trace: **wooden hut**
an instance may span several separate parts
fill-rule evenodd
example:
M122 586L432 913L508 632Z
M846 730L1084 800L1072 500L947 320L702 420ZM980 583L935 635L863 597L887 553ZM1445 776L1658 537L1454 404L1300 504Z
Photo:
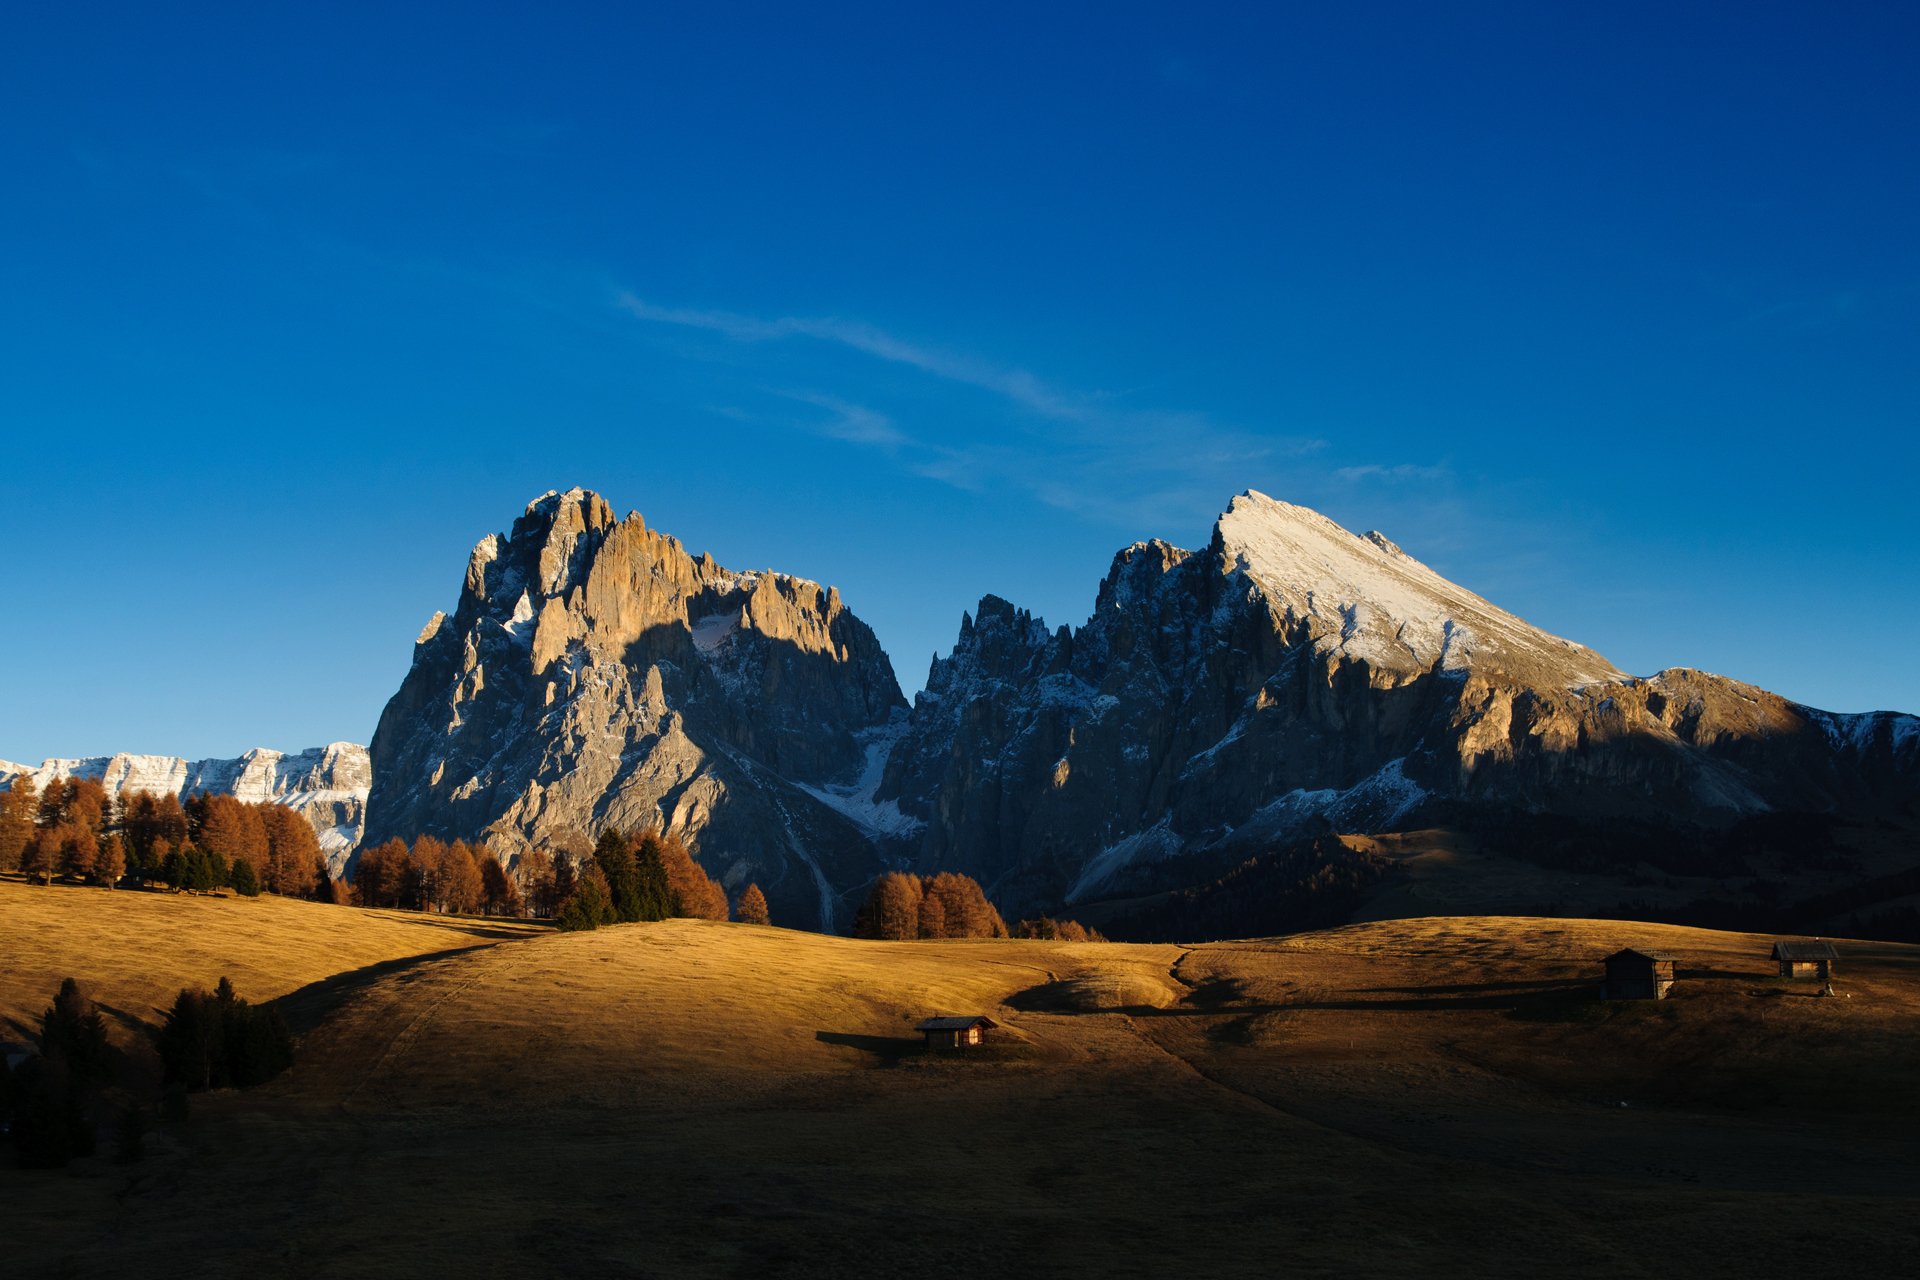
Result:
M1665 999L1674 983L1675 960L1670 956L1631 949L1624 949L1605 958L1604 998L1610 1000L1647 999Z
M1833 963L1837 958L1837 953L1832 944L1824 940L1804 941L1779 940L1773 944L1772 955L1779 965L1779 977L1795 979L1816 979L1824 983L1830 980Z
M970 1015L927 1018L915 1027L924 1034L928 1049L948 1049L957 1050L985 1045L989 1031L999 1025L985 1016Z

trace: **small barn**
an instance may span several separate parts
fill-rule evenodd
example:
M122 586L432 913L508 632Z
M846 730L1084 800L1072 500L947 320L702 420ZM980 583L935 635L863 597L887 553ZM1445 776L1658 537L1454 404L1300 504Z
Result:
M1675 960L1670 956L1631 949L1624 949L1606 958L1603 997L1608 1000L1665 999L1674 983Z
M1779 965L1779 977L1795 979L1815 979L1824 983L1829 981L1837 953L1832 944L1824 940L1804 941L1779 940L1773 944L1772 955Z
M927 1018L916 1025L916 1029L924 1034L928 1049L947 1049L958 1050L985 1044L990 1030L999 1025L986 1016L970 1015Z

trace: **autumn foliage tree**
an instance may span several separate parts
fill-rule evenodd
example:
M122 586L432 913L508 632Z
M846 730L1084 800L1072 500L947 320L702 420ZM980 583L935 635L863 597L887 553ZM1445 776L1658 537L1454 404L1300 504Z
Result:
M395 838L359 850L351 875L356 903L366 907L393 907L399 905L408 870L409 852L405 842Z
M734 911L734 918L738 923L765 925L770 924L770 917L766 900L757 883L750 883L740 895Z
M678 917L725 921L729 915L726 895L721 886L700 867L686 847L677 837L650 832L640 838L642 851L650 842L656 847L669 891L669 914Z
M1004 921L972 877L944 871L928 878L895 871L878 878L856 917L854 936L894 940L921 938L1003 938L1009 935Z
M38 792L31 778L23 774L14 777L7 791L0 793L0 871L11 871L19 867L27 845L34 833L39 803Z

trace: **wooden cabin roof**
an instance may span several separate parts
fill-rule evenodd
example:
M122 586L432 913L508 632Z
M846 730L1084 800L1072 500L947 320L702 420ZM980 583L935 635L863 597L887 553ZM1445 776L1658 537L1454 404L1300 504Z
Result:
M932 1031L956 1031L969 1029L975 1027L994 1027L998 1025L992 1019L979 1015L971 1016L948 1016L927 1018L921 1021L915 1029L923 1032Z
M1822 940L1780 940L1773 943L1772 958L1790 961L1807 961L1825 959L1837 959L1837 952L1829 941Z
M1675 957L1662 953L1653 953L1627 948L1606 957L1608 963L1618 960L1632 960L1636 959L1660 963L1675 963Z

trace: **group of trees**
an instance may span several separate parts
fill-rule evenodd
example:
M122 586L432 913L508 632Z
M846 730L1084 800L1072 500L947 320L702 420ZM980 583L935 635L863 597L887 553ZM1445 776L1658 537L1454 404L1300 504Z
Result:
M228 1087L247 1087L270 1079L293 1064L293 1038L277 1008L253 1005L238 996L228 978L222 977L212 995L199 988L183 989L176 998L155 1038L163 1067L165 1088L182 1092Z
M517 875L509 871L492 850L460 840L444 841L432 836L420 836L411 847L397 837L361 850L352 871L352 901L360 906L410 909L440 913L512 916L552 914L558 900L553 858L538 850L522 855Z
M1107 938L1096 929L1072 920L1056 920L1050 917L1043 916L1036 919L1024 919L1013 929L1013 936L1018 938L1080 942L1107 942Z
M954 938L1006 938L1010 932L997 909L987 900L979 884L969 876L944 871L928 878L898 871L881 876L874 884L854 923L855 937L894 940Z
M12 1072L0 1062L0 1109L11 1116L11 1130L19 1164L28 1167L60 1167L75 1157L93 1153L97 1124L95 1113L103 1090L109 1082L111 1060L104 1020L74 979L68 977L40 1019L39 1053Z
M357 905L453 913L553 918L562 929L581 930L619 922L685 917L724 920L730 918L727 895L676 837L651 831L635 836L608 828L588 853L538 847L522 851L511 867L488 847L422 835L410 845L396 838L361 850L352 872L352 899ZM739 920L768 924L766 900L757 886L749 885L739 898Z
M0 1117L7 1118L19 1165L52 1169L95 1151L102 1112L118 1112L117 1153L123 1159L138 1159L154 1090L153 1078L110 1046L103 1017L76 980L68 977L39 1021L38 1052L13 1070L0 1063ZM277 1008L249 1005L223 976L213 995L197 988L182 990L153 1039L164 1071L159 1084L169 1111L184 1116L186 1092L211 1088L244 1087L270 1079L292 1065L293 1039Z
M196 793L183 802L175 795L134 791L115 797L94 779L66 778L50 782L42 794L28 777L18 775L0 796L0 871L18 870L49 884L57 877L114 888L123 883L164 883L173 889L204 890L231 886L242 894L272 893L334 901L339 895L310 822L283 804L243 802L231 796Z
M726 891L703 870L677 836L650 831L635 836L610 828L601 834L590 857L578 869L566 862L572 880L562 896L555 920L563 930L586 930L617 922L652 921L677 917L727 921L730 915ZM751 923L768 923L765 898L756 885L748 885L741 895L738 918Z

